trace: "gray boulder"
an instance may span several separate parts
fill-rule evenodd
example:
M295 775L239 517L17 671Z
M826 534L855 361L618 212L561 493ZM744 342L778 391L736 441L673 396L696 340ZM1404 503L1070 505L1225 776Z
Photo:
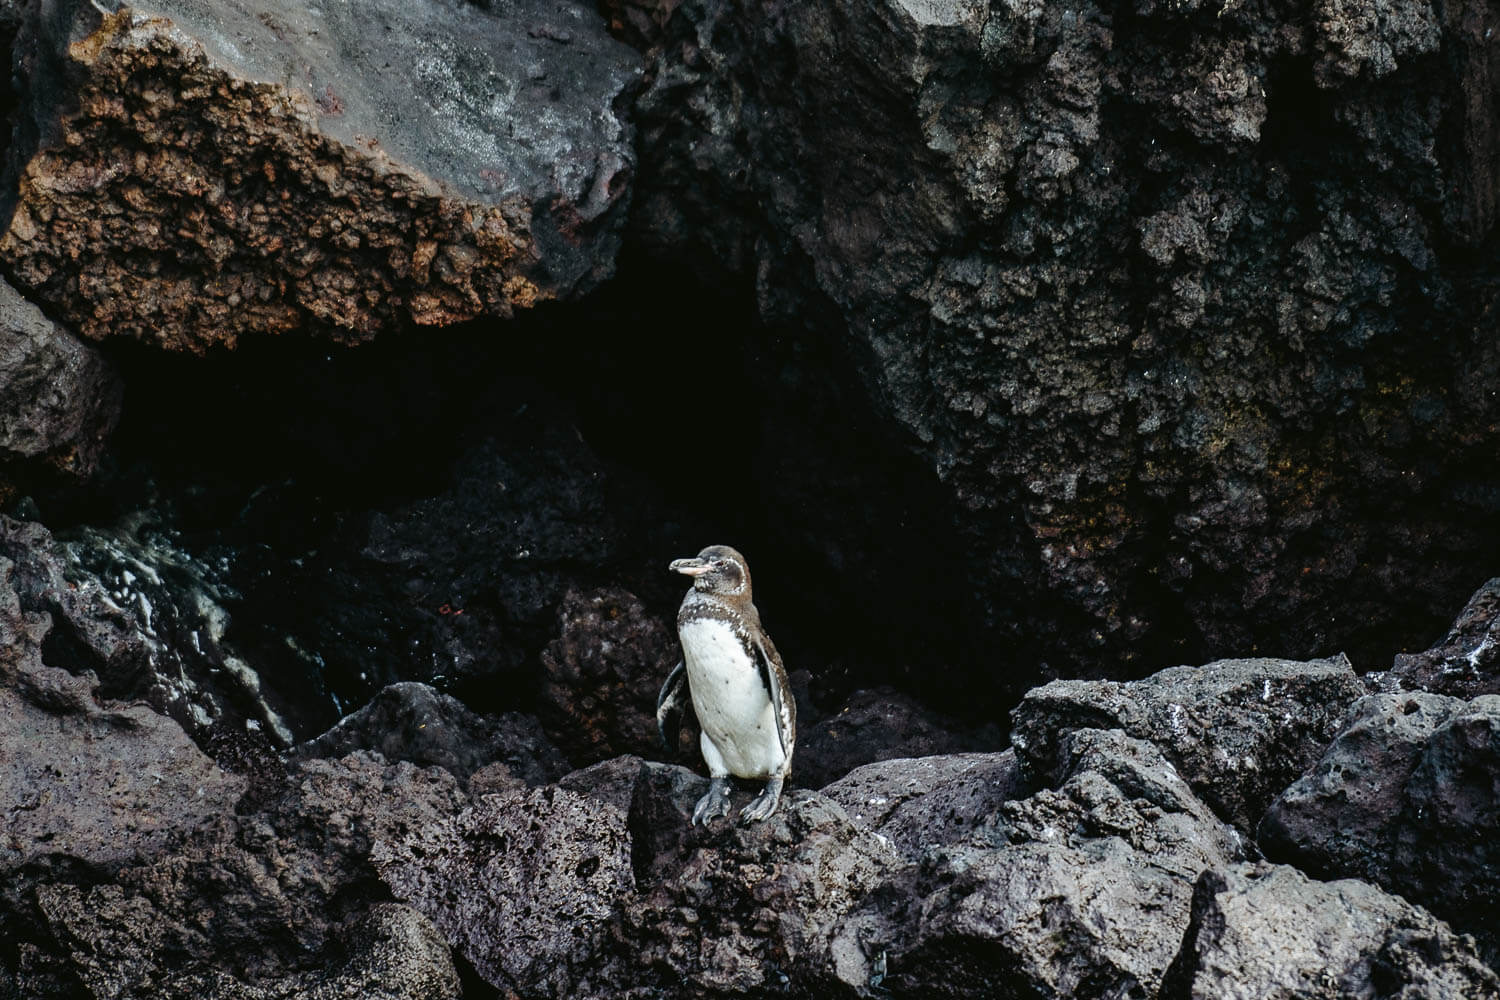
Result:
M873 960L867 968L906 995L949 997L991 996L1124 997L1153 996L1187 929L1194 882L1204 870L1221 868L1245 856L1238 834L1212 814L1154 746L1116 731L1080 730L1063 738L1064 779L1059 786L1004 805L965 845L941 850L923 867L922 878L912 887L921 899L904 916L884 898L885 910L849 923Z
M1056 771L1061 737L1077 728L1116 728L1158 746L1203 800L1242 831L1253 831L1271 800L1313 763L1341 729L1348 707L1366 692L1346 658L1341 657L1303 662L1274 659L1223 660L1200 667L1183 666L1164 670L1138 681L1057 681L1030 691L1013 712L1012 740L1022 760L1043 780Z
M820 794L840 805L854 822L885 837L908 859L917 860L930 848L958 843L994 816L1005 802L1025 797L1030 790L1025 783L1014 750L993 754L959 754L883 760L860 767L821 789Z
M1467 702L1435 694L1374 694L1356 704L1352 723L1331 745L1322 759L1273 803L1259 829L1259 841L1270 858L1291 863L1321 877L1357 877L1404 896L1479 939L1490 961L1500 960L1500 937L1493 923L1500 906L1500 696L1486 695Z
M0 277L0 471L20 461L36 461L74 478L86 478L96 469L105 441L119 418L123 389L117 373L99 353L47 318Z
M246 335L317 329L341 341L360 341L402 324L446 324L580 294L612 272L633 161L630 129L615 107L638 74L635 53L608 37L591 8L564 0L529 0L485 12L456 0L244 7L197 0L156 0L107 15L87 0L65 0L22 27L22 121L6 178L10 204L0 206L0 256L13 279L86 337L126 336L196 353Z
M1475 956L1472 939L1458 935L1424 909L1358 880L1316 882L1291 867L1262 864L1244 864L1204 873L1194 893L1192 923L1159 1000L1371 1000L1389 998L1408 1000L1443 997L1483 1000L1500 996L1500 979Z

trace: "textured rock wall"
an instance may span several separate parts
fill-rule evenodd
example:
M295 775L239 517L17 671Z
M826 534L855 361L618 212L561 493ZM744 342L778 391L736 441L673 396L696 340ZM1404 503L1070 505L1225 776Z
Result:
M692 253L757 277L761 314L774 322L814 317L859 365L869 392L944 485L950 517L970 540L968 621L984 639L1038 637L1052 664L1159 663L1171 657L1373 650L1401 635L1393 620L1435 616L1482 579L1494 557L1494 475L1481 459L1495 447L1494 234L1494 47L1480 41L1494 11L1486 4L1086 3L1079 5L861 0L805 5L694 0L678 7L664 34L652 86L640 102L643 157L635 225L643 245Z

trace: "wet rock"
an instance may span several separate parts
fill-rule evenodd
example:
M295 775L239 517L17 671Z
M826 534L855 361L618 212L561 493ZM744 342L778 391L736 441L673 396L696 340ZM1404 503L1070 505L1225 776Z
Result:
M37 307L24 299L0 277L0 471L19 461L38 460L55 470L78 479L94 473L105 442L119 418L123 386L112 366L93 349L79 342L68 331L48 320ZM4 38L4 19L0 16L0 44Z
M6 804L5 836L0 837L0 871L8 872L48 855L63 855L103 870L152 857L174 846L194 830L231 811L245 788L244 780L221 770L194 745L177 724L144 706L113 703L100 697L98 680L45 665L41 648L49 623L43 615L24 611L15 589L13 563L0 558L0 691L0 712L7 721L0 729L0 800Z
M1253 997L1268 1000L1331 1000L1335 998L1438 997L1490 998L1500 996L1500 979L1476 957L1471 939L1454 934L1447 925L1419 907L1358 880L1318 882L1287 866L1245 864L1203 873L1194 892L1192 923L1160 998L1166 1000Z
M404 323L446 324L580 294L611 273L633 160L630 128L614 109L637 75L634 52L607 37L593 10L564 0L530 0L484 13L466 4L436 0L360 7L282 5L252 11L193 0L163 0L107 15L83 0L58 5L24 31L22 141L13 147L0 251L14 280L86 337L126 336L181 350L202 351L247 335L315 329L342 341L361 341Z
M1478 938L1491 962L1500 959L1500 939L1492 920L1500 905L1500 728L1500 696L1486 695L1467 702L1442 696L1416 693L1371 695L1356 704L1351 724L1331 745L1322 759L1273 803L1260 827L1259 839L1269 858L1292 863L1318 877L1359 877L1401 895Z
M989 823L969 836L967 845L939 850L925 865L917 891L923 896L905 926L869 922L862 933L868 953L884 952L888 987L912 995L954 997L1005 995L1110 997L1153 996L1187 929L1194 881L1203 871L1220 868L1245 856L1240 838L1202 803L1157 748L1116 731L1078 730L1063 738L1064 779L1059 786L1001 806Z
M656 692L680 656L674 629L661 619L648 615L639 599L623 589L611 588L586 592L568 591L558 609L559 634L540 655L545 675L542 694L542 715L550 736L578 763L592 763L622 754L660 752L655 709Z
M612 968L603 960L607 924L635 889L624 811L556 786L486 796L467 810L440 823L380 843L371 857L394 894L424 912L487 981L501 989L533 996L587 995L611 982Z
M1341 729L1349 706L1365 693L1347 658L1303 662L1269 659L1224 660L1199 667L1173 667L1136 682L1057 681L1031 691L1013 712L1013 741L1020 757L1043 780L1059 765L1056 754L1061 736L1076 728L1119 728L1131 736L1156 743L1202 799L1242 831L1253 831L1271 800L1316 760Z
M1444 246L1477 246L1494 227L1494 59L1486 4L1320 3L1293 10L1234 6L1219 16L1200 3L974 4L863 0L747 11L726 0L686 0L672 12L639 114L643 163L632 216L642 246L754 279L760 316L809 355L824 350L858 371L876 410L900 423L943 499L921 521L965 539L961 611L950 619L975 651L1010 642L1045 651L1043 677L1274 650L1301 657L1346 647L1362 658L1408 639L1412 622L1440 614L1495 557L1496 475L1468 471L1495 447L1497 400L1479 395L1500 369L1488 332L1496 299L1492 261L1473 272ZM887 535L851 536L862 517L844 512L830 550L879 550ZM882 507L881 525L900 523L888 497L865 493L854 505ZM1015 679L993 671L996 691Z
M976 750L1002 743L996 730L974 734L952 719L935 712L908 695L888 687L854 692L837 711L799 730L793 777L798 785L822 788L862 764L899 757L920 757Z
M1404 690L1421 691L1468 699L1484 694L1500 694L1500 577L1485 583L1470 599L1445 636L1425 652L1413 654L1397 654L1391 669L1380 676L1381 683L1392 683Z
M0 517L0 554L14 561L16 588L23 608L50 616L51 627L42 646L44 660L74 673L95 672L104 698L144 701L176 721L204 746L227 734L245 734L266 742L289 744L294 737L284 715L294 704L263 688L261 676L224 637L231 619L224 606L237 595L226 579L227 557L218 552L206 558L184 549L180 533L148 509L106 527L80 527L59 540L39 524Z
M465 782L482 769L487 772L485 782L492 785L502 779L494 767L502 768L506 776L526 785L540 785L555 781L570 770L568 763L548 740L534 718L515 712L496 717L479 716L456 699L421 683L407 682L388 686L364 706L321 735L296 747L297 755L305 757L341 757L355 750L373 750L389 761L409 761L420 766L439 765Z
M964 754L890 759L862 766L821 789L820 794L839 804L854 822L887 837L898 850L913 861L921 857L928 848L959 843L994 816L1005 802L1025 797L1029 792L1014 750L990 754Z

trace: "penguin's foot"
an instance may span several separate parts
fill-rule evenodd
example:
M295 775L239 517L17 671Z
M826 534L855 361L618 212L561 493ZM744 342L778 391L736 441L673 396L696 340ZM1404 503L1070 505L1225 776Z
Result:
M784 780L783 776L776 776L769 781L760 795L751 801L740 813L740 822L745 823L762 821L773 815L778 807Z
M713 777L708 792L699 800L695 807L691 822L693 826L702 823L706 825L713 820L727 815L730 809L729 778Z

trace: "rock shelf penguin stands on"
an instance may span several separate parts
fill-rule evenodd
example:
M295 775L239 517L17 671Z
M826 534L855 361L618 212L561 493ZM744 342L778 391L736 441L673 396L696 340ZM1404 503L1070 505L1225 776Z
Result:
M711 776L710 790L697 802L691 822L705 824L729 813L729 776L767 781L764 790L740 812L741 822L763 821L776 811L795 748L795 703L781 658L762 625L751 595L751 580L746 559L731 547L716 545L703 549L696 558L674 560L669 568L694 578L680 608L677 623L684 658L667 677L658 700L657 717L663 743L676 750L682 711L689 695L701 728L700 747Z

